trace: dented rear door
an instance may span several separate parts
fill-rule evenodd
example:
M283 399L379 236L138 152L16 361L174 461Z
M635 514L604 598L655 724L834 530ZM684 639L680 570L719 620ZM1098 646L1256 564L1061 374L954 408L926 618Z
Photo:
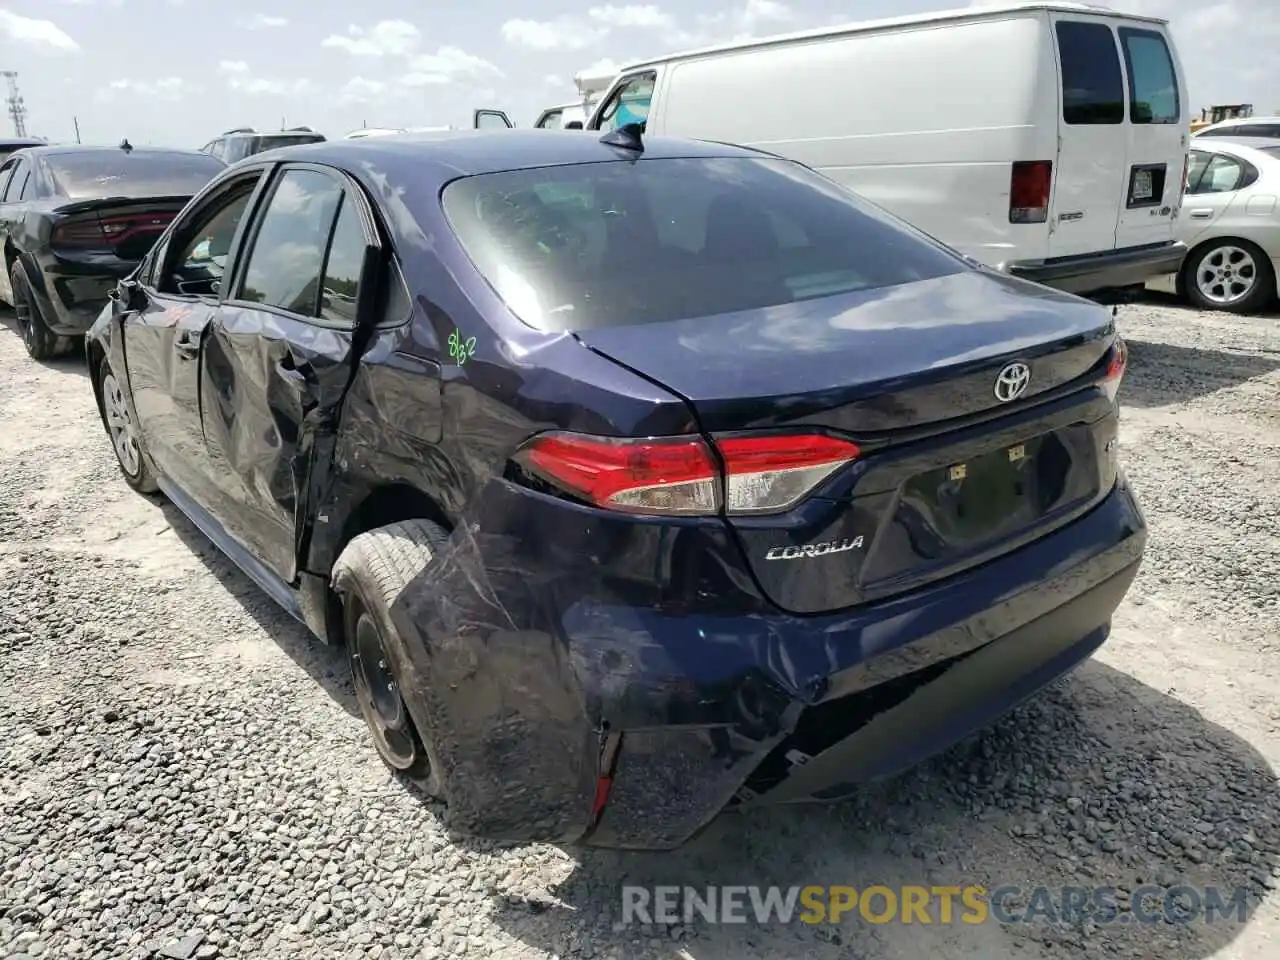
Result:
M333 171L298 164L281 170L257 225L248 256L207 335L202 356L202 415L213 480L222 487L216 518L232 537L285 582L295 581L312 477L328 473L337 419L355 360L356 308L363 291L358 288L368 229L352 186Z

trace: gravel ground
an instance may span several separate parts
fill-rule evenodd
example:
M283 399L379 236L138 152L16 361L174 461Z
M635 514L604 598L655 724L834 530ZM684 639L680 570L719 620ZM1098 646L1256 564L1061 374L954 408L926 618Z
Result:
M15 334L0 329L0 856L0 958L410 958L458 955L506 957L807 958L1245 958L1280 957L1280 789L1273 771L1280 759L1280 330L1276 317L1240 320L1152 303L1121 309L1133 356L1123 393L1123 454L1152 526L1151 551L1106 647L1068 680L986 733L917 771L843 806L722 818L689 847L671 855L572 854L546 846L511 848L450 838L435 811L385 772L368 744L339 660L313 643L171 508L133 494L118 477L79 362L30 363ZM624 928L619 921L621 883L1108 885L1129 891L1148 882L1249 887L1248 923L870 925L855 917L837 929L802 925Z

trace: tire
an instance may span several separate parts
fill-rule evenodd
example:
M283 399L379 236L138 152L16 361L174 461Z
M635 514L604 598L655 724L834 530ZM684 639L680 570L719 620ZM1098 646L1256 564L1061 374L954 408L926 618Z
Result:
M444 797L444 787L438 761L429 736L419 730L399 691L404 674L403 642L394 626L389 610L402 590L422 572L447 537L441 528L425 519L393 523L356 536L345 548L334 567L333 583L342 603L346 653L358 704L380 758L390 767L431 797Z
M35 297L24 269L19 261L15 260L10 268L10 278L14 311L27 353L33 360L42 361L50 359L58 354L60 345L58 337L48 328Z
M1266 308L1277 294L1275 273L1270 260L1263 251L1249 241L1234 239L1218 239L1196 248L1186 257L1180 276L1181 287L1188 300L1198 309L1243 314L1257 313Z
M120 470L129 486L139 493L152 494L159 490L154 468L145 448L143 439L124 399L123 386L112 370L109 361L104 357L95 384L102 406L104 424Z

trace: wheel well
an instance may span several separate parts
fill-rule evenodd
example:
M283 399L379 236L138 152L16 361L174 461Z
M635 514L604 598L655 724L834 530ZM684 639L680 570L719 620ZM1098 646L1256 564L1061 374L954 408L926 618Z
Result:
M89 378L93 391L98 411L102 422L106 427L105 412L101 392L101 370L105 357L105 352L101 344L96 341L89 341L87 349L87 359Z
M372 490L346 518L330 567L353 539L361 534L395 522L417 519L429 520L448 532L453 529L453 524L434 498L407 484L389 484ZM330 636L345 644L345 635L340 598L330 584L327 591L328 600L326 613Z

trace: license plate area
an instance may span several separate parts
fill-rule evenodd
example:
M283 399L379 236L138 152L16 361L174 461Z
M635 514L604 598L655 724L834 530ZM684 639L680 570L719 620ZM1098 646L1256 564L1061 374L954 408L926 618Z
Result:
M1018 542L1096 496L1100 483L1099 440L1090 425L1078 424L974 453L963 460L937 465L913 474L901 483L895 507L868 557L863 582L867 589L904 576L916 577L995 549L999 544Z
M1131 167L1126 205L1128 209L1158 206L1162 201L1165 190L1166 164L1148 164Z

